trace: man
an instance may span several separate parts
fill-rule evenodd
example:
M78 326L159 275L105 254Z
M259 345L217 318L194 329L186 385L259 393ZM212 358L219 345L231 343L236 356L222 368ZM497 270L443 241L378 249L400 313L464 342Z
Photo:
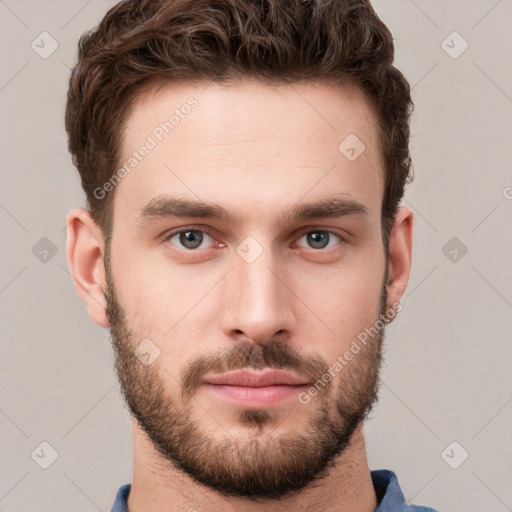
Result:
M87 196L88 208L69 212L67 257L78 290L94 323L110 329L122 391L133 418L134 465L133 482L120 487L112 511L325 511L378 512L434 509L406 505L395 474L390 470L369 471L362 428L377 398L385 326L397 315L410 273L413 223L411 211L399 205L409 172L409 120L412 109L409 84L393 65L393 37L366 0L257 0L129 0L113 6L96 29L81 37L77 64L70 79L66 116L69 147Z

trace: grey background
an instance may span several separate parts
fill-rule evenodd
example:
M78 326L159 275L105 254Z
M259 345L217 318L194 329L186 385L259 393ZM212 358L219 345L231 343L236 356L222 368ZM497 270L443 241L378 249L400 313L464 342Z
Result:
M443 511L487 512L512 510L512 345L511 341L512 275L512 131L511 0L377 0L373 4L396 38L396 63L411 83L416 107L412 124L412 153L416 175L403 200L415 213L414 262L400 317L387 329L387 352L379 404L366 428L370 467L396 470L407 500L433 506ZM118 487L132 478L131 424L116 385L107 331L93 324L73 287L65 256L65 215L73 206L84 206L84 196L67 152L63 118L69 68L74 64L78 35L95 25L114 1L0 1L0 145L1 167L0 208L1 249L0 292L1 335L0 382L0 511L109 511ZM42 469L30 455L45 440L59 453L49 469ZM44 60L30 46L46 30L59 43L56 51ZM470 44L458 58L451 58L441 44L455 30ZM458 35L445 43L453 54L462 48ZM470 455L456 470L449 466L461 461L462 448ZM47 245L50 239L57 253L40 253ZM441 454L455 440L459 444L446 455Z

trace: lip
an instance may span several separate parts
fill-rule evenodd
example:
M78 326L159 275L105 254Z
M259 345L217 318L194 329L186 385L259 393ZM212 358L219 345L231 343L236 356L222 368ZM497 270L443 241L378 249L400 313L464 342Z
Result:
M204 383L218 385L225 385L251 387L255 388L260 387L281 385L298 386L308 385L308 381L287 371L268 369L260 371L240 370L231 371L220 375L207 376L203 379Z
M256 371L238 370L219 375L210 376L203 379L203 388L212 395L232 405L249 409L263 409L276 407L294 398L309 385L309 382L300 377L286 371L269 369L262 371Z

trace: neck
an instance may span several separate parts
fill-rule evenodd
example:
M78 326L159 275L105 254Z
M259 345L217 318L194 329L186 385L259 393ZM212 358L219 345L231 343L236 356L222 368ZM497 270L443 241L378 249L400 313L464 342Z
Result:
M134 420L133 427L134 467L131 491L128 498L128 512L142 512L148 510L155 512L172 512L180 510L208 512L227 511L250 512L268 511L270 504L274 512L302 511L347 512L373 512L378 505L368 465L362 426L356 430L348 447L336 460L328 475L316 481L301 491L277 501L261 500L257 502L242 498L224 496L193 481L190 477L163 460L152 444Z

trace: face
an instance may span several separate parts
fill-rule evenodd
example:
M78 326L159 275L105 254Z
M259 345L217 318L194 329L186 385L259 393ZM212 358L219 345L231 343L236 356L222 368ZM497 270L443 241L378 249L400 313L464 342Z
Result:
M107 310L122 390L131 412L156 449L163 465L174 465L198 482L228 496L277 498L304 487L327 470L349 444L353 434L376 401L384 328L352 351L351 346L386 313L386 268L380 218L384 181L374 115L360 93L322 83L273 86L245 81L231 84L173 84L138 98L124 132L122 166L137 152L137 161L115 187L112 240L106 254ZM352 133L366 146L358 157L338 146ZM162 125L177 110L172 126Z

